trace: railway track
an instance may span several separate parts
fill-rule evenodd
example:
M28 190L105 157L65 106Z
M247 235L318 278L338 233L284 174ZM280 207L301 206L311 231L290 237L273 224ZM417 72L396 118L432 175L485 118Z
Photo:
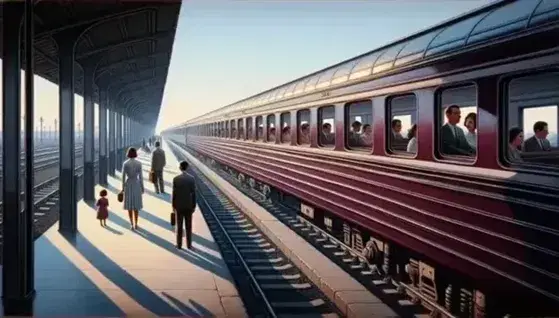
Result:
M362 255L362 251L353 248L345 244L340 240L314 224L300 215L298 210L269 200L265 194L250 187L249 182L240 182L238 178L225 171L210 164L205 165L233 185L240 191L259 204L283 223L312 245L362 284L383 302L389 306L401 317L455 317L442 306L419 293L416 289L404 283L398 282L393 279L386 279L376 264L371 264L367 258ZM181 147L195 157L201 157L181 143ZM171 147L177 156L182 157L180 153L174 151L172 144ZM203 157L201 162L206 162Z
M283 316L296 317L339 317L343 316L336 307L288 258L240 211L214 186L197 171L192 167L197 183L199 205L213 236L220 247L222 254L236 281L250 316L257 317L279 317Z
M58 213L53 213L53 209L57 209L59 198L58 196L59 192L59 177L55 176L35 186L33 194L34 200L34 222L35 226L34 237L35 239L41 235L58 220ZM3 205L0 201L0 247L3 242L3 231L2 227L3 219ZM77 178L81 178L83 175L83 166L80 166L75 169ZM98 171L98 161L95 161L95 170ZM22 200L25 194L22 192ZM2 257L0 252L0 263Z

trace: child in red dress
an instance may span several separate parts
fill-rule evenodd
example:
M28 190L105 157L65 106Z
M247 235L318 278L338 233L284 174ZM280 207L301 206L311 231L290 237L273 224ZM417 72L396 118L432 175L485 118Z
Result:
M97 208L97 219L101 221L100 222L101 226L106 226L106 220L108 217L108 210L109 202L107 198L106 199L107 194L107 190L102 190L100 193L101 198L99 198L96 204Z

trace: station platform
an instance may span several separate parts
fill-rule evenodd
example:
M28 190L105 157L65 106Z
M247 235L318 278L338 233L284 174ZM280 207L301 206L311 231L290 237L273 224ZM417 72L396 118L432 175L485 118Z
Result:
M78 234L71 237L62 236L56 224L35 241L35 281L36 293L33 314L38 316L154 316L223 317L247 317L243 304L227 267L200 211L196 211L193 216L193 250L179 250L175 248L175 233L169 222L171 209L169 193L157 195L153 191L153 184L148 183L149 155L141 152L139 158L144 166L144 208L140 213L138 230L131 231L127 213L116 198L121 186L120 173L114 178L109 176L109 185L107 189L109 194L110 210L106 229L100 226L94 207L83 201L78 202ZM171 192L170 183L177 172L178 163L172 154L167 154L167 171L164 176L167 186L167 192ZM104 188L98 185L95 193Z

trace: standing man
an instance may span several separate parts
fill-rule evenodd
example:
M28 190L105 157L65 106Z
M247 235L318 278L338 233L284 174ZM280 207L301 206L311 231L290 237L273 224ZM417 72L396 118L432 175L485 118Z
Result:
M151 170L154 174L153 182L155 187L155 191L157 194L161 193L165 193L164 189L163 170L166 164L165 154L164 150L160 148L160 143L156 141L155 145L156 149L153 151L152 155L151 166Z
M188 165L187 161L182 161L179 166L181 173L173 179L172 204L173 210L175 211L177 230L176 234L177 242L176 246L178 249L182 249L183 224L186 231L187 248L191 250L192 242L191 238L192 234L192 215L195 210L196 206L195 181L193 177L187 173Z

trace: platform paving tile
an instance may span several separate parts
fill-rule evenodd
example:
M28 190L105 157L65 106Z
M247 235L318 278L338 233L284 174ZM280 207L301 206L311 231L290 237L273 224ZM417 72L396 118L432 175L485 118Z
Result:
M331 261L314 247L303 239L269 212L236 189L225 180L202 164L194 157L183 151L189 162L201 170L218 188L226 193L238 207L252 219L256 226L260 228L286 255L289 259L307 275L314 283L318 285L328 298L335 302L342 312L351 317L392 317L396 315L388 306L382 303L360 283Z
M196 211L193 217L193 250L179 250L175 248L175 235L169 221L171 211L169 195L153 193L153 185L148 183L146 170L144 177L146 192L143 197L144 209L140 212L139 231L130 230L127 212L122 210L122 203L117 202L116 195L121 187L120 175L109 177L108 189L110 205L110 214L107 228L100 227L94 207L82 201L78 202L78 235L72 236L60 234L57 223L35 242L36 286L37 294L34 304L34 314L40 316L152 316L247 317L246 311L227 267L200 211ZM172 154L167 154L167 164L178 167L178 163ZM166 181L171 182L174 175L165 172ZM96 194L105 187L96 186ZM145 155L141 154L140 159L146 159Z

